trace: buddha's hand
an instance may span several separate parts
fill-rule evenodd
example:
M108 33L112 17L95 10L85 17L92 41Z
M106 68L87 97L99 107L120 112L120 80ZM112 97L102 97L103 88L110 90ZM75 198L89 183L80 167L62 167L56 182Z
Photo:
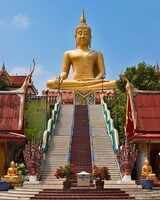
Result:
M57 77L55 78L59 80L57 81L60 83L62 83L63 79L64 78L60 75Z

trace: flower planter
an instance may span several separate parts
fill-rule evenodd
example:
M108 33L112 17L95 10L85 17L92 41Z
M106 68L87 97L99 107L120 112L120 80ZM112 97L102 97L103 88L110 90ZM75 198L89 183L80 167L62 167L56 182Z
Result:
M0 191L9 191L7 190L11 189L11 183L9 182L0 182Z
M71 189L71 181L64 181L63 184L63 189Z
M96 180L96 189L104 189L104 181L100 180Z
M143 189L152 189L153 185L154 185L154 181L152 180L142 180L140 181Z
M31 175L33 176L29 176L29 181L32 182L36 182L38 180L36 175Z

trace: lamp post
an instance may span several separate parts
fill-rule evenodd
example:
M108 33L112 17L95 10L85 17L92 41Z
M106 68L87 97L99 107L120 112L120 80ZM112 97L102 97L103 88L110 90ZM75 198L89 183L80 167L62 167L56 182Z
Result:
M48 96L49 90L46 90L46 128L47 128L48 114Z
M102 94L103 92L103 81L105 77L105 75L103 75L102 80Z

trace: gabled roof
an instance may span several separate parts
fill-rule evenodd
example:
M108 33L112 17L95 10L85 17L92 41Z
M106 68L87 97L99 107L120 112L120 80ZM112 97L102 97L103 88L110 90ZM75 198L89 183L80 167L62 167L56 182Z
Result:
M11 84L16 85L22 85L23 84L26 77L27 76L22 76L14 75L16 76L11 76Z
M130 141L143 140L160 139L160 91L143 91L135 89L130 87L128 91L127 113L126 120L126 130L129 134Z
M148 92L144 93L138 92L133 94L133 101L135 110L137 119L136 118L137 124L137 131L144 132L160 132L160 92L158 93L150 93Z

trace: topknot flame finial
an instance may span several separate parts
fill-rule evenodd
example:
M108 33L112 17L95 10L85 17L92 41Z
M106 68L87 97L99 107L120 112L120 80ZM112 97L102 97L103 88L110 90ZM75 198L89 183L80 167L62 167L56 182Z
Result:
M83 25L87 25L84 12L84 8L82 11L82 15L80 19L80 24Z

